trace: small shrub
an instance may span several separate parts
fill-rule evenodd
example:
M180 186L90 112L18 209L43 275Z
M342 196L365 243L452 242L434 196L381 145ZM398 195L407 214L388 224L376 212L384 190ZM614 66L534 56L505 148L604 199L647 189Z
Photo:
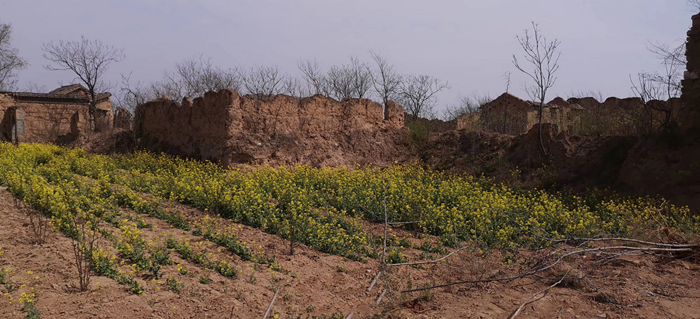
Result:
M166 285L167 289L174 292L179 294L184 286L181 282L177 281L174 277L170 276L166 279Z
M199 282L203 284L208 284L212 282L212 278L211 280L207 275L204 275L199 278Z

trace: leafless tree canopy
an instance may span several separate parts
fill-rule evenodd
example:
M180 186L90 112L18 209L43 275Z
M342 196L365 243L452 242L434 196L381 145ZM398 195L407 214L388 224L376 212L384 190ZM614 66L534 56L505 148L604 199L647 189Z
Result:
M475 94L473 97L464 96L460 96L456 105L452 106L448 105L444 111L443 118L446 121L456 120L459 116L466 114L478 113L480 110L480 106L484 104L483 101L490 100L487 95L481 97Z
M341 101L346 98L368 98L373 81L371 72L367 65L361 62L356 57L351 57L351 61L350 65L332 66L326 77L329 95L334 98Z
M306 85L307 95L320 94L334 98L340 101L346 98L369 98L373 85L374 81L372 72L368 66L355 57L351 57L351 61L350 65L333 66L324 74L317 62L308 60L299 62L298 67L301 72Z
M396 99L402 81L401 77L394 69L393 65L389 64L386 58L377 53L370 51L373 59L376 65L373 76L373 87L375 91L380 98L385 107L388 101Z
M307 95L313 95L320 94L328 96L329 94L327 84L327 80L324 73L321 70L317 62L317 61L306 60L304 61L300 60L298 63L298 69L302 72L303 79L306 83L306 89Z
M269 98L275 95L284 93L291 88L290 86L293 81L287 80L288 76L282 73L277 65L272 66L261 66L251 67L248 72L242 72L241 77L243 81L243 84L247 92L259 98Z
M542 121L542 114L547 91L555 84L556 80L555 74L559 67L558 62L561 54L556 50L561 42L556 39L549 41L542 35L536 23L532 22L533 31L526 29L524 37L516 36L525 54L525 59L532 69L527 70L520 63L515 55L513 55L513 64L517 69L530 77L534 83L524 87L533 100L537 100L540 104L539 113L539 142L540 150L543 154L547 154L543 144L541 127Z
M11 90L16 89L16 71L25 67L27 62L18 56L18 50L10 46L11 36L11 26L8 24L4 24L0 23L0 91Z
M448 83L427 75L411 75L404 77L399 89L399 99L406 112L415 117L434 117L433 108L436 101L435 95L442 90L450 88Z
M173 94L171 97L179 101L186 96L194 98L204 95L206 92L224 89L229 89L240 90L240 79L236 70L232 69L223 69L213 65L210 58L204 59L200 54L199 58L191 57L175 64L175 72L165 72L165 82L160 85L159 91L163 93L167 92Z
M111 46L105 44L99 40L89 40L82 36L80 41L65 41L61 40L57 44L52 42L42 44L43 57L53 63L45 66L47 70L73 71L79 81L85 85L89 92L91 101L89 110L93 125L94 130L96 127L96 119L95 115L97 100L96 102L97 91L105 88L106 86L102 80L104 73L108 70L111 63L123 60L125 56L122 49L117 49Z
M638 74L637 82L632 81L632 89L635 95L639 96L645 101L657 99L664 100L680 96L682 75L687 61L685 55L685 42L677 46L673 46L662 43L649 43L646 48L660 59L663 69L663 73L655 72L654 73L644 72Z
M689 6L695 10L700 10L700 0L688 0L687 2Z
M175 64L175 70L163 72L163 80L147 84L138 81L135 83L131 83L131 73L127 76L122 74L121 86L118 101L119 106L131 111L138 105L154 99L166 96L173 100L179 101L186 97L196 98L203 95L209 91L215 91L223 89L241 90L241 82L238 71L234 69L224 69L213 65L210 58L205 59L201 56L188 58Z
M90 93L92 100L97 95L97 90L104 86L102 79L104 73L108 70L111 63L120 61L124 59L123 50L105 44L100 40L89 40L82 36L80 41L66 41L60 40L57 44L52 42L42 44L43 57L53 63L44 67L48 70L72 71L80 82L86 86Z

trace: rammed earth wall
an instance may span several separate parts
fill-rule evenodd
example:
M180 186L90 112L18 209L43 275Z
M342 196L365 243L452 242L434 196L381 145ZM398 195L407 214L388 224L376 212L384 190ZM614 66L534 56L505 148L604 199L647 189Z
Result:
M185 98L181 104L166 98L145 103L137 108L134 126L137 136L145 148L196 158L216 161L226 165L241 163L260 163L283 164L303 163L320 166L362 163L388 163L395 159L395 154L401 154L404 125L404 112L400 106L390 101L385 109L379 104L367 99L348 99L340 101L318 95L303 99L282 95L264 100L239 95L236 91L227 89L216 92L208 92L202 97L192 100Z

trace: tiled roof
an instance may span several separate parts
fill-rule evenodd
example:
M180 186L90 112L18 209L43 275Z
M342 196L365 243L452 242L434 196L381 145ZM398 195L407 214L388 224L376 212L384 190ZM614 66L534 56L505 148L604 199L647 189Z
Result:
M24 100L62 100L79 102L90 103L90 100L88 96L73 94L68 94L42 93L20 92L6 92L0 91L0 94L2 94L10 96ZM106 92L104 93L99 93L96 98L100 101L111 97L111 93Z
M87 89L83 86L79 84L70 84L72 85L68 85L62 86L48 93L51 94L66 95L77 90L87 91Z

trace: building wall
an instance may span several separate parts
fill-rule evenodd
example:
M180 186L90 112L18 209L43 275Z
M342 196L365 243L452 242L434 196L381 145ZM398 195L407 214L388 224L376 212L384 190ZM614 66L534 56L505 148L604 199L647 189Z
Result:
M17 99L8 95L0 94L0 139L7 140L13 140L13 136L17 136L17 142L41 142L52 143L69 141L89 130L89 107L87 103L71 102L59 102L54 98L50 101L43 101L39 98L35 100ZM102 130L111 129L113 116L111 102L108 98L97 105L98 109L103 110L104 115L98 122L98 127ZM17 132L12 128L19 123Z
M700 129L700 14L697 14L692 17L692 28L687 32L686 53L687 62L686 69L682 83L682 94L681 98L684 109L681 116L681 127L685 130Z
M204 159L221 159L224 155L226 143L230 138L228 127L232 120L231 107L236 96L230 91L223 90L218 94L207 94L202 98L198 98L193 101L187 98L183 100L182 104L168 99L160 99L148 102L138 107L136 111L134 126L135 133L143 138L145 144L179 155L184 155Z
M529 116L528 114L532 108L531 104L507 93L505 93L492 101L482 106L480 119L482 122L482 127L485 131L513 135L518 135L526 132L528 128Z
M7 114L7 110L13 106L14 106L14 99L11 98L3 94L0 94L0 141L9 141L11 137L10 132L10 127L9 114Z
M17 120L23 120L24 126L23 134L18 135L18 142L30 143L35 142L46 142L53 143L65 139L69 140L76 137L79 133L88 129L89 120L87 107L83 105L55 103L16 103L15 108L23 110L23 118L17 118Z

